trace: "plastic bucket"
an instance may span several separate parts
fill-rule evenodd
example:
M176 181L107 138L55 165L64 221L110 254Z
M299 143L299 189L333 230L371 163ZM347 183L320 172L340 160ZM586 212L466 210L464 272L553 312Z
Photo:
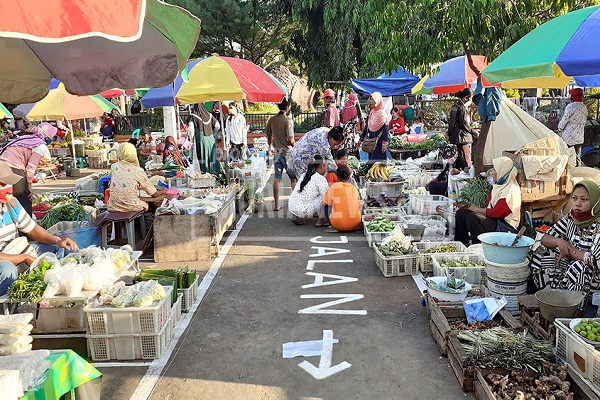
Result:
M511 314L511 315L516 316L520 315L519 301L518 296L520 295L507 295L502 293L498 293L488 288L486 288L485 292L486 296L490 297L505 297L507 301L507 305L503 308Z
M524 235L520 238L515 246L510 246L516 236L516 233L494 232L489 232L477 236L482 243L483 250L485 258L493 263L504 264L519 264L524 262L529 251L535 240Z
M486 267L485 268L487 276L498 282L515 283L527 281L531 273L528 259L518 264L501 264L492 262L485 258Z
M498 294L505 295L520 295L526 293L527 289L527 284L528 280L523 281L519 282L503 282L497 281L487 275L487 280L486 285L490 290Z
M73 168L74 168L74 160L71 158L65 158L63 162L64 166L64 169L67 176L71 176Z

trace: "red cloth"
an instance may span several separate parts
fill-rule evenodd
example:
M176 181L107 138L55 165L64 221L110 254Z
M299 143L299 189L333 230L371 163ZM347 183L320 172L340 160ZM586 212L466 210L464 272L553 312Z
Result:
M401 117L396 118L398 119L392 119L389 124L389 131L394 134L402 134L406 132L404 119Z
M486 216L492 218L500 219L509 216L512 212L510 208L507 203L505 198L500 198L492 208L486 208ZM491 198L491 192L488 196L488 204Z
M330 172L326 174L326 179L330 187L333 183L338 182L338 178L336 172Z

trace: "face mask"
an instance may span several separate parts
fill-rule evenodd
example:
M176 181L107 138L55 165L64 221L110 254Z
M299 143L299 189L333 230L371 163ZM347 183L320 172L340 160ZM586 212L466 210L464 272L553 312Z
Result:
M229 110L230 114L234 115L237 114L237 109L235 108L230 108Z
M11 185L7 185L1 188L0 189L0 202L4 203L8 203L13 197L13 186Z
M469 107L472 103L472 102L473 101L469 100L464 103L465 107Z

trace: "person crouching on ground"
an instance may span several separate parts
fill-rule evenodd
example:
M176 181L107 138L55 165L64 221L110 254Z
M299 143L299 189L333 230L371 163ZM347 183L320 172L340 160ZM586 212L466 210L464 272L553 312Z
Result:
M326 193L323 202L324 209L323 213L329 220L331 227L325 230L326 232L353 231L359 228L361 224L361 213L360 196L358 191L352 183L352 175L350 169L344 165L340 165L337 170L338 182L333 183Z
M520 222L521 204L521 190L516 178L518 171L511 159L507 157L500 157L493 160L495 183L489 196L487 209L471 205L470 207L457 210L456 215L455 240L468 244L470 239L473 244L481 243L478 237L482 233L498 231L506 231L516 232Z
M343 165L346 166L348 165L348 154L347 150L342 148L343 149L338 149L334 151L334 159L338 168ZM326 178L330 187L334 183L339 181L338 176L336 171L332 171L327 173Z
M291 194L288 205L290 212L294 215L292 222L297 225L304 225L304 218L310 218L318 215L319 218L316 223L317 227L325 225L326 221L323 211L322 203L329 186L324 175L327 171L327 164L323 155L314 155L312 160L309 164L306 173L300 176L299 180Z

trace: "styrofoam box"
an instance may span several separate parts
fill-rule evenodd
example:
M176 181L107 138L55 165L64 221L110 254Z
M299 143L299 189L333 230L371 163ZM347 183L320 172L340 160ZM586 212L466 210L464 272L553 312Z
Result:
M444 268L440 266L440 261L449 260L465 260L475 262L484 262L484 256L470 253L466 253L457 253L431 254L434 276L445 276L447 269L451 272L455 272L455 278L465 279L469 283L473 285L485 285L487 278L485 270L485 266L477 267L452 268Z
M160 331L168 318L171 307L171 295L173 288L170 286L165 286L166 298L149 307L126 307L122 308L110 307L96 307L92 305L87 305L83 310L86 315L88 324L88 333L92 335L121 334L152 333L156 333Z
M421 271L425 272L429 272L433 270L433 260L431 256L432 254L440 255L444 254L452 255L456 254L465 253L467 249L465 245L461 242L453 241L446 242L424 241L419 242L414 242L413 244L419 251L421 258ZM425 253L424 251L436 246L444 244L453 245L457 248L458 252L448 253Z
M94 361L123 360L156 359L160 357L166 348L173 335L173 325L171 322L171 318L167 318L159 333L147 334L119 335L86 335L89 356Z
M554 322L556 329L556 355L569 364L570 368L583 378L597 394L600 394L600 351L596 350L593 345L585 341L569 328L570 319L560 319L556 318Z
M445 206L454 202L455 201L445 196L435 195L409 195L409 202L411 209L414 214L423 215L439 215L438 206Z
M183 312L187 312L189 310L196 299L198 294L199 280L199 276L197 275L193 283L189 288L181 289L177 289L178 293L183 296L182 303L181 307Z

